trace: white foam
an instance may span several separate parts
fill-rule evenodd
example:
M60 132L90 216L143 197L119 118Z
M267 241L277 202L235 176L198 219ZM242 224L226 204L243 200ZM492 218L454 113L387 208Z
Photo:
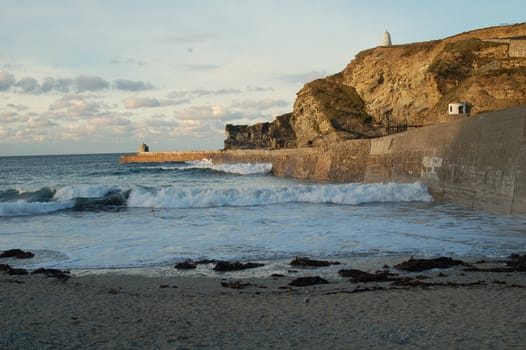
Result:
M55 200L62 201L69 200L81 197L84 198L97 198L102 197L111 191L116 190L116 188L106 186L98 185L80 184L75 185L68 185L57 189L54 195L53 199Z
M389 183L385 184L354 184L332 185L306 185L254 188L247 186L243 187L211 188L191 188L169 187L158 189L149 189L142 187L133 187L127 202L128 207L175 208L200 208L230 206L254 206L296 202L303 203L329 203L347 205L355 205L364 203L383 202L400 202L415 201L428 202L433 200L425 186L419 183L409 184L402 184Z
M244 175L248 175L267 174L271 172L272 168L272 163L233 163L217 164L213 164L212 160L208 159L203 159L196 161L190 161L186 163L190 165L190 168L206 168L227 173L239 174Z
M33 215L44 214L62 210L71 208L75 205L75 201L71 200L66 201L50 202L28 202L24 201L10 202L6 202L0 203L0 216L20 216Z

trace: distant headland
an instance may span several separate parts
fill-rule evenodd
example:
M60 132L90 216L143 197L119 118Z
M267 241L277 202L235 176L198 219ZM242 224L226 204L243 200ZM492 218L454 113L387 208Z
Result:
M307 83L298 93L293 112L276 117L274 121L252 125L226 125L226 138L223 150L203 152L144 152L121 157L121 162L156 162L179 161L208 158L217 163L232 162L272 162L274 175L334 182L425 182L435 196L464 206L503 213L526 215L526 82L526 23L513 25L487 28L459 34L442 40L400 45L393 45L384 38L382 45L359 53L341 73Z

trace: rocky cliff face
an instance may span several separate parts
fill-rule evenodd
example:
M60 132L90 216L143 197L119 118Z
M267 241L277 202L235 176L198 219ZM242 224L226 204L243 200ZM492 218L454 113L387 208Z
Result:
M311 146L350 139L375 137L381 135L381 128L366 111L365 103L354 87L344 84L342 73L327 78L316 80L307 84L297 95L290 123L296 134L298 146Z
M471 115L526 104L526 57L515 50L510 55L510 41L516 47L526 46L526 23L516 25L488 28L460 34L446 39L427 42L374 48L359 53L341 73L309 83L298 93L293 112L279 117L273 122L250 126L227 126L227 138L224 148L272 148L319 145L355 138L368 138L384 135L388 117L392 123L405 123L417 125L425 125L448 121L455 117L447 116L447 105L452 102L469 102L472 106Z
M259 123L251 126L243 125L235 125L227 124L225 129L227 137L224 143L224 149L265 149L288 148L292 148L296 147L296 136L290 124L291 114L287 114L277 117L272 123Z

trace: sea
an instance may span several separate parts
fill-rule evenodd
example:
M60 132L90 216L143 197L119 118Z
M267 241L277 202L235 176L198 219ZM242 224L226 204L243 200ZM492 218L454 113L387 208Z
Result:
M274 177L271 164L253 163L215 165L206 159L190 162L120 164L118 154L87 154L80 155L24 156L0 157L0 251L17 248L34 252L35 258L22 260L3 259L13 266L27 268L52 268L96 271L156 269L173 270L174 264L188 260L218 260L264 262L268 268L260 270L262 274L290 269L286 262L298 256L344 262L353 267L369 261L402 259L410 257L501 258L511 254L526 252L526 217L506 216L465 209L434 200L424 184L368 183L333 184ZM210 274L209 269L201 269L201 275Z

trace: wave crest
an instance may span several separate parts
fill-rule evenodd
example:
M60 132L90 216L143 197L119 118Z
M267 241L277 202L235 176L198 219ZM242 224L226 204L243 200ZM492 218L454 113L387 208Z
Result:
M76 185L68 185L57 189L53 197L54 200L69 200L77 198L96 198L103 197L109 193L120 191L117 188L99 185L78 184Z
M409 184L402 184L389 183L385 184L355 184L333 185L305 185L258 188L245 187L233 188L188 188L168 187L159 189L142 187L137 186L132 189L127 201L128 207L175 208L201 208L231 206L253 206L295 202L302 203L325 203L347 205L356 205L365 203L384 202L398 202L417 201L428 202L433 200L425 186L419 183Z
M79 185L65 186L56 190L50 199L52 192L48 190L41 190L33 192L29 197L42 199L37 201L24 200L20 194L9 193L16 199L0 203L0 216L13 216L46 214L57 211L70 209L78 211L93 210L112 210L124 207L147 208L202 208L252 206L270 205L284 203L299 203L353 205L380 202L404 202L413 201L428 202L433 200L425 186L419 183L407 184L386 183L366 184L352 183L354 184L320 184L285 186L274 186L252 187L250 183L235 187L183 187L179 186L159 187L151 187L135 186L128 190L122 190L112 187L97 185Z
M0 203L0 216L21 216L36 215L45 214L57 211L73 208L75 204L74 200L65 201L49 202L29 202L21 200L15 202L8 202Z
M213 164L212 160L208 159L204 159L197 161L191 161L187 162L190 168L210 169L226 173L245 175L269 174L272 169L272 163L235 163Z

